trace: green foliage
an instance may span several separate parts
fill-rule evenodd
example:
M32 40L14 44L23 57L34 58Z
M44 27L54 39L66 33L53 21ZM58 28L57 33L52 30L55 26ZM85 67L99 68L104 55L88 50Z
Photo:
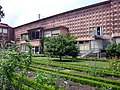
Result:
M65 39L66 43L64 44L66 45L65 49L66 51L66 55L71 56L74 58L76 58L76 57L78 54L79 50L77 46L75 44L75 39L77 39L69 34L68 33Z
M116 71L120 72L120 60L117 59L113 59L109 61L109 69L112 70L115 74Z
M48 86L54 87L55 90L58 90L59 88L56 83L56 81L60 78L58 76L51 74L47 73L43 72L45 73L41 72L37 72L36 75L35 80L36 82L41 84L42 85L50 85Z
M120 43L118 43L116 48L116 52L118 59L120 56Z
M14 73L14 77L17 81L18 79L18 78L23 82L21 83L25 83L23 84L27 86L30 88L32 88L32 90L55 90L53 86L44 84L45 85L43 85L39 83L35 82L35 80L30 78L24 77L24 79L21 75ZM16 90L18 90L17 88ZM20 90L21 90L21 89L20 88ZM29 90L29 89L28 88L28 90Z
M93 69L94 71L94 67L83 65L78 65L74 64L76 65L69 64L68 62L66 63L68 64L55 62L51 63L47 62L47 60L42 60L44 61L40 60L40 61L36 59L33 61L32 62L36 64L48 65L56 67L56 68L59 67L67 69L68 69L72 70L70 69L75 70L83 72L86 72L90 74L93 72L94 74ZM120 72L116 71L117 72L109 71L108 68L102 68L96 67L96 72L94 72L98 75L107 75L111 76L120 77Z
M117 58L115 57L119 58L120 54L120 43L116 44L118 43L113 43L109 45L106 47L106 52L108 56L108 57L113 58L111 57Z
M12 41L10 46L12 46L7 49L3 48L2 50L1 48L0 59L0 70L1 68L0 77L0 89L3 90L22 90L23 88L23 81L22 83L21 79L18 78L16 82L16 80L14 80L13 73L17 71L19 70L17 69L21 69L21 71L17 72L20 73L21 73L22 76L26 75L27 72L29 68L29 66L31 63L32 56L31 55L31 45L27 42L26 41L26 46L28 46L29 50L28 52L20 52L19 50L19 46L17 45L15 45L14 41L13 43ZM22 64L26 65L25 66L25 67L22 71L21 67Z
M60 71L60 72L50 69L46 68L47 69L43 68L43 70L41 69L35 68L31 68L31 69L39 71L48 73L56 75L63 78L69 79L75 82L83 84L87 84L92 86L99 87L103 86L109 88L113 89L114 90L119 90L120 88L119 83L120 85L119 81L117 82L118 81L109 80L107 81L108 80L103 78L99 79L98 77L87 76L89 77L85 78L86 76L87 75L83 75L81 78L81 76L77 76L71 75L73 73L65 72ZM113 84L114 85L111 84L112 82ZM95 79L92 79L93 78Z
M74 76L87 79L93 80L97 81L104 82L111 84L120 86L120 82L119 81L111 80L104 78L91 76L87 75L74 73L63 71L58 71L50 68L46 68L37 66L35 66L38 70L38 68L41 69L48 71L51 71L51 75L52 73L53 72L58 73L65 74L69 76ZM34 67L34 66L33 65L33 67Z
M115 43L113 43L109 45L106 47L106 53L110 56L116 56L116 50L117 44Z
M47 57L43 54L34 54L31 56L36 57Z
M2 6L0 4L0 21L1 23L1 18L4 18L5 15L2 9Z
M76 45L75 44L75 37L74 37L69 34L67 34L67 36L60 35L58 36L46 37L44 40L44 48L45 54L47 54L49 56L59 56L60 58L61 61L61 57L67 55L74 57L76 57L78 54L78 49Z

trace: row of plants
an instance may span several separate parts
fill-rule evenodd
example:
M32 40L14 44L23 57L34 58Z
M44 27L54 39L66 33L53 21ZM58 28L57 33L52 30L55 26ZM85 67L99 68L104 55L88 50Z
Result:
M110 60L111 59L103 59L91 58L74 58L74 60L73 59L71 56L62 56L63 58L63 62L65 58L66 59L73 61L94 61L106 62ZM44 54L33 54L33 57L46 57L46 55ZM52 57L54 61L54 58L57 60L59 60L59 58L55 57L57 58L54 57Z
M108 81L103 82L99 81L95 81L94 79L90 79L82 77L81 78L76 76L70 75L69 73L69 75L64 72L60 72L47 68L36 67L35 65L35 67L33 66L32 65L31 70L36 71L45 72L53 74L59 76L63 78L69 79L75 82L83 84L86 84L97 87L105 86L115 90L119 90L120 88L119 84L117 83L114 82L114 80L112 84L109 82L111 84L105 83ZM117 84L119 85L112 85L113 84Z
M97 77L86 75L73 73L59 70L60 71L49 68L47 68L39 66L34 66L32 65L31 67L37 68L50 71L52 72L56 72L68 75L72 76L76 76L76 77L89 79L102 82L116 85L120 86L120 82L115 80L110 80L105 78Z
M43 54L32 54L33 57L47 57Z
M54 60L50 61L49 59L49 61L44 59L44 60L37 59L33 59L33 63L38 63L36 62L40 63L39 62L42 64L48 64L53 63L51 64L56 64L67 65L65 64L75 67L81 67L94 68L94 66L92 65L79 64L75 63L68 62L64 62L52 61ZM96 65L96 69L109 69L108 65L107 67L97 67Z
M93 68L89 67L78 66L65 64L61 63L63 64L59 63L57 63L53 62L55 63L50 63L38 61L33 61L33 63L45 65L48 65L56 67L61 67L67 69L80 71L84 72L88 72L89 73L93 72L94 75L98 75L96 74L103 75L103 74L106 75L118 77L120 76L120 72L115 72L103 69L94 68L93 66Z

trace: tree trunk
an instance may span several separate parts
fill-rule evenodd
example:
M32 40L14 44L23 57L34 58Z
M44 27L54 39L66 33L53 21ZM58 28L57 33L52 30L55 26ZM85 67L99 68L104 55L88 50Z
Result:
M62 60L62 56L60 54L59 58L60 56L60 62Z

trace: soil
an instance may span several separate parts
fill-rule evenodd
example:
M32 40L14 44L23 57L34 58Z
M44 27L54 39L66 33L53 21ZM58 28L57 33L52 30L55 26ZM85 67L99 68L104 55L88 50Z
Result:
M120 81L120 77L116 77L108 76L101 76L104 78L115 80Z
M57 84L60 88L62 85L65 89L66 90L100 90L97 88L93 87L89 85L85 85L78 83L73 82L69 80L68 80L61 79L57 81Z
M65 80L61 78L62 79L57 80L56 83L59 87L64 87L65 89L66 90L100 90L100 89L93 87L89 85L84 85L79 83L75 83L75 82L69 80ZM27 76L31 78L34 78L35 76L35 72L31 71L28 71L28 72Z
M31 78L34 78L35 76L35 72L31 71L28 71L27 76Z

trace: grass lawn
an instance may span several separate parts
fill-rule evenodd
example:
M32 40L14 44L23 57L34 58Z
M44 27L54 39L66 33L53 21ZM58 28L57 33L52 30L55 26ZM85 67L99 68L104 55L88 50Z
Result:
M81 62L71 62L71 64L79 65L83 65L90 66L90 67L95 65L95 61L83 61ZM104 68L102 67L108 67L109 63L108 62L104 62L96 61L96 67L102 68L100 67Z
M95 61L89 61L81 60L83 61L79 60L73 60L73 61L70 59L64 59L61 61L59 61L59 58L49 58L49 61L47 57L34 57L33 60L35 59L37 61L38 60L42 62L43 61L44 62L45 60L46 63L50 63L48 62L53 61L55 63L60 63L74 65L79 66L80 65L84 65L90 67L94 67L95 65ZM96 67L101 68L108 67L109 63L109 62L96 61Z

